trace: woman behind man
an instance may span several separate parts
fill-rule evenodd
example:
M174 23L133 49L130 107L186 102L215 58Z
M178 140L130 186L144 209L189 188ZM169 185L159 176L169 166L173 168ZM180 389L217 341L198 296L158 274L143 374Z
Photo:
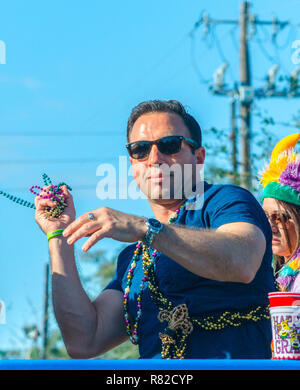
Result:
M296 133L284 138L275 147L272 153L269 165L262 174L261 180L263 187L262 205L271 225L273 236L272 243L273 255L273 268L277 284L280 291L300 292L300 185L300 155L295 152L294 148L300 138L300 134Z

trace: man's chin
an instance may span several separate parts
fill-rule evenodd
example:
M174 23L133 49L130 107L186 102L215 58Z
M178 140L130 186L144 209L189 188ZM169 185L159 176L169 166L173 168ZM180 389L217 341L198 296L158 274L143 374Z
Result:
M153 190L148 192L147 196L149 200L156 200L165 201L167 202L173 200L180 200L184 199L184 197L182 193L182 191L180 191L177 193L171 192L167 190L165 192L164 190L160 188L161 189L156 189L154 192Z

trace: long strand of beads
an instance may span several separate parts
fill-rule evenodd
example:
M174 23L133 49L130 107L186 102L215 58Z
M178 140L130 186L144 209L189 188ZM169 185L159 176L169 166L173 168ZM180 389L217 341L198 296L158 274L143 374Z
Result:
M52 184L52 182L48 175L44 173L43 172L42 176L44 183L45 186L48 186Z
M35 209L35 205L34 204L23 199L19 197L12 195L0 190L0 195L1 195L14 202L23 206L28 207L34 209Z
M127 279L127 285L124 292L124 299L123 303L124 307L126 327L127 334L129 335L130 339L133 344L138 344L138 327L142 312L141 300L145 285L148 279L148 270L151 265L155 259L157 253L155 250L152 255L153 259L149 258L149 253L145 249L145 245L140 241L139 241L134 252L134 255L128 272ZM135 320L133 326L130 326L129 316L128 311L128 299L133 276L137 261L139 261L140 254L143 253L143 267L144 275L142 278L140 286L140 290L137 297L137 312Z
M138 343L138 339L137 330L138 324L137 324L139 317L138 318L133 326L133 336L132 334L129 317L128 308L128 299L134 271L135 267L136 269L136 264L139 259L139 256L141 252L142 244L141 242L138 242L135 249L133 259L132 257L132 262L129 269L127 277L127 286L124 291L124 295L123 297L124 299L123 304L124 310L124 314L126 325L126 329L128 336L129 334L130 339L133 344L137 344ZM140 294L142 293L143 287L141 287Z
M61 188L65 184L69 190L72 190L66 183L62 182L55 186L52 184L51 180L48 175L44 173L42 176L43 181L45 186L52 186L47 190L46 190L39 186L33 186L30 188L30 192L44 199L51 199L56 202L56 206L52 207L53 208L47 207L45 211L44 217L47 219L54 218L58 218L62 213L64 209L67 205L65 196ZM7 193L3 191L0 191L0 195L1 195L14 202L23 206L35 209L34 203L29 202L21 198ZM40 194L34 190L37 189L41 191Z
M145 284L149 279L149 274L153 271L153 267L156 260L158 256L158 253L155 249L150 256L148 247L140 241L139 241L136 246L130 267L128 271L127 278L127 285L124 291L123 299L124 314L126 325L126 331L130 339L133 344L137 345L139 341L138 334L138 328L141 316L142 316L142 304L141 306L142 295L145 288ZM137 298L137 312L135 320L132 326L130 324L128 309L128 301L132 280L137 263L142 254L142 259L143 271L144 275L141 280L140 289ZM174 223L176 220L180 211L184 205L182 205L173 213L169 220L169 224Z

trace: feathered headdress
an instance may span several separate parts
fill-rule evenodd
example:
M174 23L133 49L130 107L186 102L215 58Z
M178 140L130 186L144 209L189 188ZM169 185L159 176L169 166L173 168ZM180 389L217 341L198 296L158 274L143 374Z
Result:
M263 188L263 194L262 199L269 197L294 204L300 205L300 155L295 152L294 148L300 138L300 133L296 133L286 137L277 143L272 153L269 165L264 169L261 175L261 181Z

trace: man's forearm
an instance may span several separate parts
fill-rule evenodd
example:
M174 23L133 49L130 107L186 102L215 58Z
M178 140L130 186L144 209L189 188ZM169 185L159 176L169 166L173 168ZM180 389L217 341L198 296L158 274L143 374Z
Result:
M88 345L96 330L97 322L96 312L92 303L82 287L79 277L74 256L74 248L66 243L66 239L61 236L50 239L49 246L52 274L52 292L53 304L56 318L62 333L63 338L67 349L70 354L77 353L78 349L83 348Z
M252 250L243 239L237 235L221 232L201 229L194 229L183 227L165 225L163 230L155 237L152 246L172 259L185 268L197 275L210 279L221 281L244 282L248 283L250 273L249 268L251 267L248 255Z

